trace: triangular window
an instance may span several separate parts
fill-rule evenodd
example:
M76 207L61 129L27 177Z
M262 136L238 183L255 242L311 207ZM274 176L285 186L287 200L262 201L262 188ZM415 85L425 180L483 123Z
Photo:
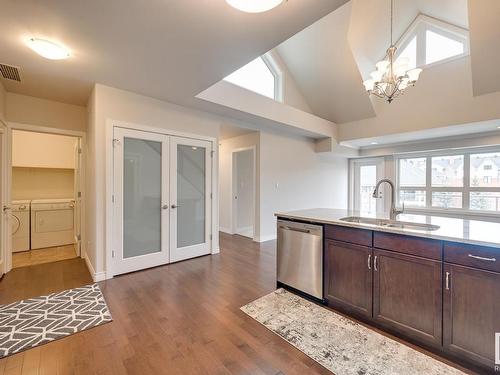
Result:
M430 30L426 30L426 64L429 64L463 54L465 49L464 43L442 35Z
M422 68L432 64L445 62L468 55L469 53L469 34L468 30L450 24L421 14L414 20L412 24L400 39L396 45L398 49L396 57L396 62L403 59L407 60L409 69L417 67Z
M224 78L224 80L231 83L275 100L279 100L279 95L280 74L273 67L273 63L270 59L270 57L265 55L257 58L228 76Z

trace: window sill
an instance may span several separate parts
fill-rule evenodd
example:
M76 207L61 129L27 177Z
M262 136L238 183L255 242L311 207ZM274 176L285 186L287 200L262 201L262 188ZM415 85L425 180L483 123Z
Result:
M482 211L461 210L457 209L444 209L428 208L424 208L406 207L404 213L416 214L425 215L442 216L461 217L468 217L480 219L480 218L489 219L487 218L493 219L500 220L500 212Z

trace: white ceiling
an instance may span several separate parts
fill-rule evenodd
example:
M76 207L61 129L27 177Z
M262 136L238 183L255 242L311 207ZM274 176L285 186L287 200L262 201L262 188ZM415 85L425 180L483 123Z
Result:
M370 100L364 89L362 79L351 51L347 38L351 9L351 3L347 3L338 9L289 39L276 48L294 77L302 93L305 97L314 114L337 123L349 122L375 116Z
M44 1L30 0L21 1L7 0L2 2L0 44L0 62L21 67L23 80L21 84L3 80L5 88L9 91L81 105L85 104L92 86L96 82L180 104L193 104L196 95L243 65L272 48L343 4L348 0L290 1L268 12L260 14L243 13L227 5L226 0L89 0L83 1L49 0ZM35 54L24 45L23 39L30 36L43 37L61 42L72 50L72 58L62 61L48 61Z

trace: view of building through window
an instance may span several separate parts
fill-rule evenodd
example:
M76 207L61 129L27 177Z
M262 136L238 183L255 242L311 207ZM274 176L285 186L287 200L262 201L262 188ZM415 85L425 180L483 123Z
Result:
M365 166L360 166L360 211L364 213L371 214L376 213L376 199L372 197L377 181L377 169L376 165L367 165Z
M423 208L458 209L500 212L500 152L480 153L464 153L456 155L431 156L415 158L399 158L398 186L400 203L404 203L406 207ZM431 171L429 182L427 172L430 167Z

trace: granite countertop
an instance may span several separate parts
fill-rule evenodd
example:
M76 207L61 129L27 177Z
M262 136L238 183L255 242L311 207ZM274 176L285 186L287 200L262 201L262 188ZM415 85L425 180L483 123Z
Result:
M284 212L279 212L274 215L278 217L300 220L325 224L332 224L350 227L362 228L384 232L404 234L413 236L471 244L485 246L496 247L500 248L500 222L484 221L465 219L423 215L403 214L399 215L397 220L410 222L431 224L440 226L439 230L429 231L417 230L405 228L396 228L382 227L377 225L346 222L339 219L352 216L361 216L380 219L388 219L388 215L372 215L360 214L359 212L341 209L316 208L312 209Z

